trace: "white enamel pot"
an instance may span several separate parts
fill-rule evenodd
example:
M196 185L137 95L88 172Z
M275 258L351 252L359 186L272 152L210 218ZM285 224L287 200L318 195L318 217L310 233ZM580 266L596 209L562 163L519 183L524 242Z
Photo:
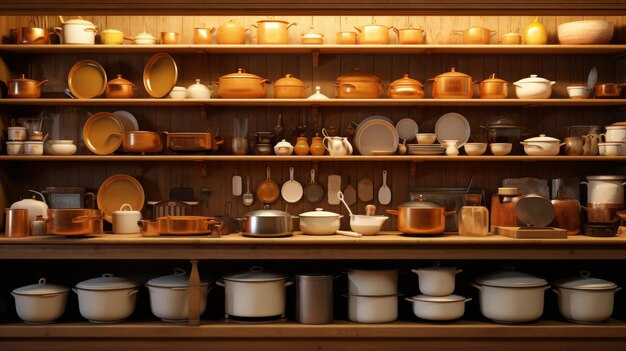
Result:
M168 322L183 322L188 320L188 299L189 277L183 269L175 269L173 274L154 278L148 281L146 285L149 291L151 311L156 317ZM206 310L208 292L211 290L208 282L202 281L200 284L200 315Z
M304 234L313 235L331 235L336 233L340 228L340 220L343 216L336 213L325 211L320 208L316 208L315 211L306 212L299 215L300 223L300 228Z
M528 78L525 78L513 83L515 87L516 96L520 99L546 99L550 98L552 91L552 86L557 83L554 81L550 81L544 78L539 77L536 75L532 75Z
M369 296L353 295L348 295L349 305L348 317L350 321L361 323L389 323L395 321L398 315L398 295L396 294L385 296Z
M624 188L626 177L613 175L599 175L597 176L587 176L587 181L580 182L581 184L587 185L587 203L593 203L616 204L624 203Z
M449 321L461 318L465 312L465 304L473 299L469 298L465 298L457 295L451 295L439 297L435 297L426 295L418 295L405 299L413 304L413 311L416 317L426 320L439 321Z
M350 269L348 272L349 294L353 295L374 296L385 296L397 294L398 276L398 270L370 270Z
M15 289L11 293L15 300L16 311L20 319L29 324L35 324L50 323L55 321L62 316L65 310L66 306L67 297L69 289L62 286L47 284L45 278L41 278L37 284L29 285Z
M125 234L140 233L141 229L138 223L143 218L140 211L133 210L131 204L123 204L118 211L112 211L112 225L113 233L118 234Z
M122 278L107 273L101 277L79 282L76 287L72 289L78 296L79 308L80 314L89 321L95 323L113 323L122 321L126 319L134 312L138 290L137 288L138 284Z
M443 267L435 266L429 268L415 269L411 272L418 274L419 284L419 289L422 294L430 296L444 296L451 295L455 289L455 281L456 275L463 271L454 267Z
M60 36L62 44L78 44L95 45L95 38L97 31L96 26L90 22L79 18L66 21L62 24L62 27L55 27L54 30Z
M278 273L264 272L261 267L253 267L247 272L230 274L223 277L223 281L217 281L216 284L225 287L225 313L227 316L246 317L266 317L283 316L285 312L285 306L286 296L285 287L293 284L293 281L289 280L287 275Z
M524 151L527 155L534 156L553 156L558 155L560 150L560 146L565 145L565 143L561 143L559 139L553 138L545 135L545 134L541 134L537 137L532 137L520 142L524 147Z

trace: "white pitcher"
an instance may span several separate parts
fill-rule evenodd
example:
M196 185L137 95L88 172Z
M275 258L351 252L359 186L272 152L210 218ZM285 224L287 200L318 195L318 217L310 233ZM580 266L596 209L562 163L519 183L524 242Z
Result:
M324 135L323 144L325 148L329 152L330 156L344 156L353 154L353 149L351 145L346 137L332 137L328 135L325 129L322 129L322 134Z

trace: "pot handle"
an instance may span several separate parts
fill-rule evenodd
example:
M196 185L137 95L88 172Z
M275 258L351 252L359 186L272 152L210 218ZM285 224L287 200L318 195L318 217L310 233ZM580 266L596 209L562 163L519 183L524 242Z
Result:
M392 29L398 36L399 34L399 29L393 26L391 26L390 29Z
M124 36L123 39L131 41L132 41L136 40L132 37L130 37Z
M297 25L297 22L292 22L294 23L290 23L287 27L288 30L291 26Z
M467 303L468 302L472 301L474 299L470 298L467 298L463 301Z
M477 289L482 292L482 287L480 285L473 283L470 284Z
M88 221L90 218L90 216L86 215L80 215L82 216L73 217L72 219L72 223L76 224Z
M389 214L398 216L399 215L399 211L397 210L387 210L385 211Z
M225 287L225 283L224 280L220 279L216 280L216 285L223 287Z
M488 32L490 33L490 37L491 37L497 34L497 31L491 30Z
M544 288L544 292L545 291L551 288L551 286L550 285L546 285Z
M138 289L134 289L128 293L129 298L130 297L137 294L139 290Z
M295 282L294 280L290 279L289 279L285 281L285 285L284 286L286 287L294 284Z
M552 289L552 290L557 296L561 296L561 295L560 291L556 289Z
M614 290L614 294L615 293L619 291L622 290L622 287L618 287Z
M251 42L258 44L257 40L257 36L255 35L253 35L253 33L251 29L253 27L258 30L258 26L254 24L252 24L245 30L249 30Z
M78 292L77 288L73 287L75 288L71 288L71 289L74 293L78 294Z
M444 213L444 217L450 215L454 214L457 212L454 210L452 211L445 211Z
M416 301L416 300L411 297L405 297L404 300L411 302Z
M559 144L560 147L565 145L567 143L564 142Z
M458 269L455 271L455 275L460 273L463 272L463 269Z
M84 31L87 32L93 32L94 34L97 33L97 28L84 28Z
M356 26L353 27L360 33L361 31L362 33L362 29Z
M588 186L589 185L587 181L581 181L580 184L583 185L587 185Z

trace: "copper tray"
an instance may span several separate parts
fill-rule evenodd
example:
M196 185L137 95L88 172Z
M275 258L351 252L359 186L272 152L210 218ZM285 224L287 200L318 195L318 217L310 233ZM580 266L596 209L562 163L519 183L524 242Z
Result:
M91 60L83 60L73 65L68 74L68 86L71 93L75 98L82 99L89 99L100 96L105 92L107 80L107 76L105 70L98 62Z
M157 53L151 57L144 68L143 77L144 86L149 95L154 98L162 98L168 95L175 85L178 78L178 72L176 63L172 57L165 53Z
M123 174L117 174L106 179L101 185L97 194L97 201L98 207L104 214L104 219L110 223L112 220L112 212L120 209L123 204L129 204L134 209L141 211L144 205L145 199L144 191L140 183L133 177Z

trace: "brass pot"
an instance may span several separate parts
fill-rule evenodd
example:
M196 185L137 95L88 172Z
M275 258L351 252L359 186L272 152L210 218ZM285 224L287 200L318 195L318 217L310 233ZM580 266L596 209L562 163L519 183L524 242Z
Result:
M193 33L194 33L193 38L194 45L195 44L211 44L212 40L212 34L216 31L215 27L209 28L203 23L202 23L200 27L195 27ZM244 43L245 41L245 33L244 35Z
M243 69L239 68L237 73L225 75L219 78L218 85L218 96L222 98L262 98L266 97L266 83L270 82L266 79L262 78L253 74L246 73Z
M122 45L124 40L124 33L118 30L114 29L105 29L107 30L103 30L100 34L100 43L106 45Z
M46 28L26 27L18 27L15 29L11 29L11 33L15 33L16 39L16 44L50 44L50 36L51 32Z
M161 32L160 35L161 40L161 44L170 45L178 44L178 42L180 34L177 32Z
M229 18L227 22L219 26L217 30L216 37L216 44L245 44L246 40L246 33L247 29L240 25L233 18Z
M117 78L108 81L106 85L105 92L107 98L132 98L134 94L132 90L136 89L133 83L123 78L121 74L117 74Z
M622 91L622 87L626 86L626 84L608 83L603 83L601 84L596 84L594 90L596 98L617 98L621 96Z
M162 151L163 147L159 133L148 131L129 131L123 133L123 148L124 152L137 153L156 153Z
M501 44L510 45L518 45L522 44L522 35L518 33L514 32L511 32L503 34L500 42Z
M398 216L398 230L406 234L442 234L445 229L445 217L454 213L457 211L450 211L446 212L443 207L426 201L421 195L419 201L405 203L399 206L397 210L387 210L387 213Z
M428 81L433 81L432 92L432 97L437 99L441 98L446 99L469 99L473 97L473 81L471 76L460 72L456 72L454 66L450 72L443 73Z
M191 132L173 133L163 132L166 136L166 144L169 149L175 151L190 151L195 152L200 151L215 150L219 149L219 145L223 144L223 140L216 141L211 132Z
M298 23L290 23L286 21L269 19L270 20L263 20L257 21L257 25L251 25L251 27L257 28L257 32L256 39L257 44L288 44L289 35L288 34L288 29L292 26Z
M337 41L336 39L337 44L356 44L357 42L357 33L355 32L345 31L343 32L337 32Z
M504 80L495 77L495 72L487 79L481 81L479 86L480 90L480 99L506 99L508 96L508 83Z
M166 217L157 217L158 226L160 234L190 235L199 234L205 234L212 231L211 226L218 223L215 217L193 216L166 216Z
M337 97L340 98L380 98L383 92L383 87L379 77L373 74L359 71L361 70L356 69L352 72L339 76L336 81L336 85L338 90Z
M358 44L389 44L389 27L384 25L374 24L370 24L359 27L357 26L354 27L357 31L359 33L358 38Z
M424 44L424 29L419 27L413 27L401 28L391 27L397 35L398 39L398 44Z
M49 234L62 235L83 235L104 233L103 232L102 222L103 216L100 210L96 209L48 209L47 214L47 231Z
M41 94L41 86L49 82L48 80L38 81L30 79L25 78L24 74L22 74L21 78L13 79L7 81L8 93L9 98L39 98Z
M290 74L285 75L287 76L277 80L274 84L274 98L305 98L305 85L301 80L294 77Z
M462 44L480 44L478 45L490 44L492 36L498 33L497 32L486 28L474 26L469 28L462 31L458 30L452 32L456 35L462 35Z
M404 74L403 78L393 81L390 85L387 91L388 98L412 98L414 99L423 98L425 94L424 95L423 85L418 81L414 79L409 78L408 74Z

